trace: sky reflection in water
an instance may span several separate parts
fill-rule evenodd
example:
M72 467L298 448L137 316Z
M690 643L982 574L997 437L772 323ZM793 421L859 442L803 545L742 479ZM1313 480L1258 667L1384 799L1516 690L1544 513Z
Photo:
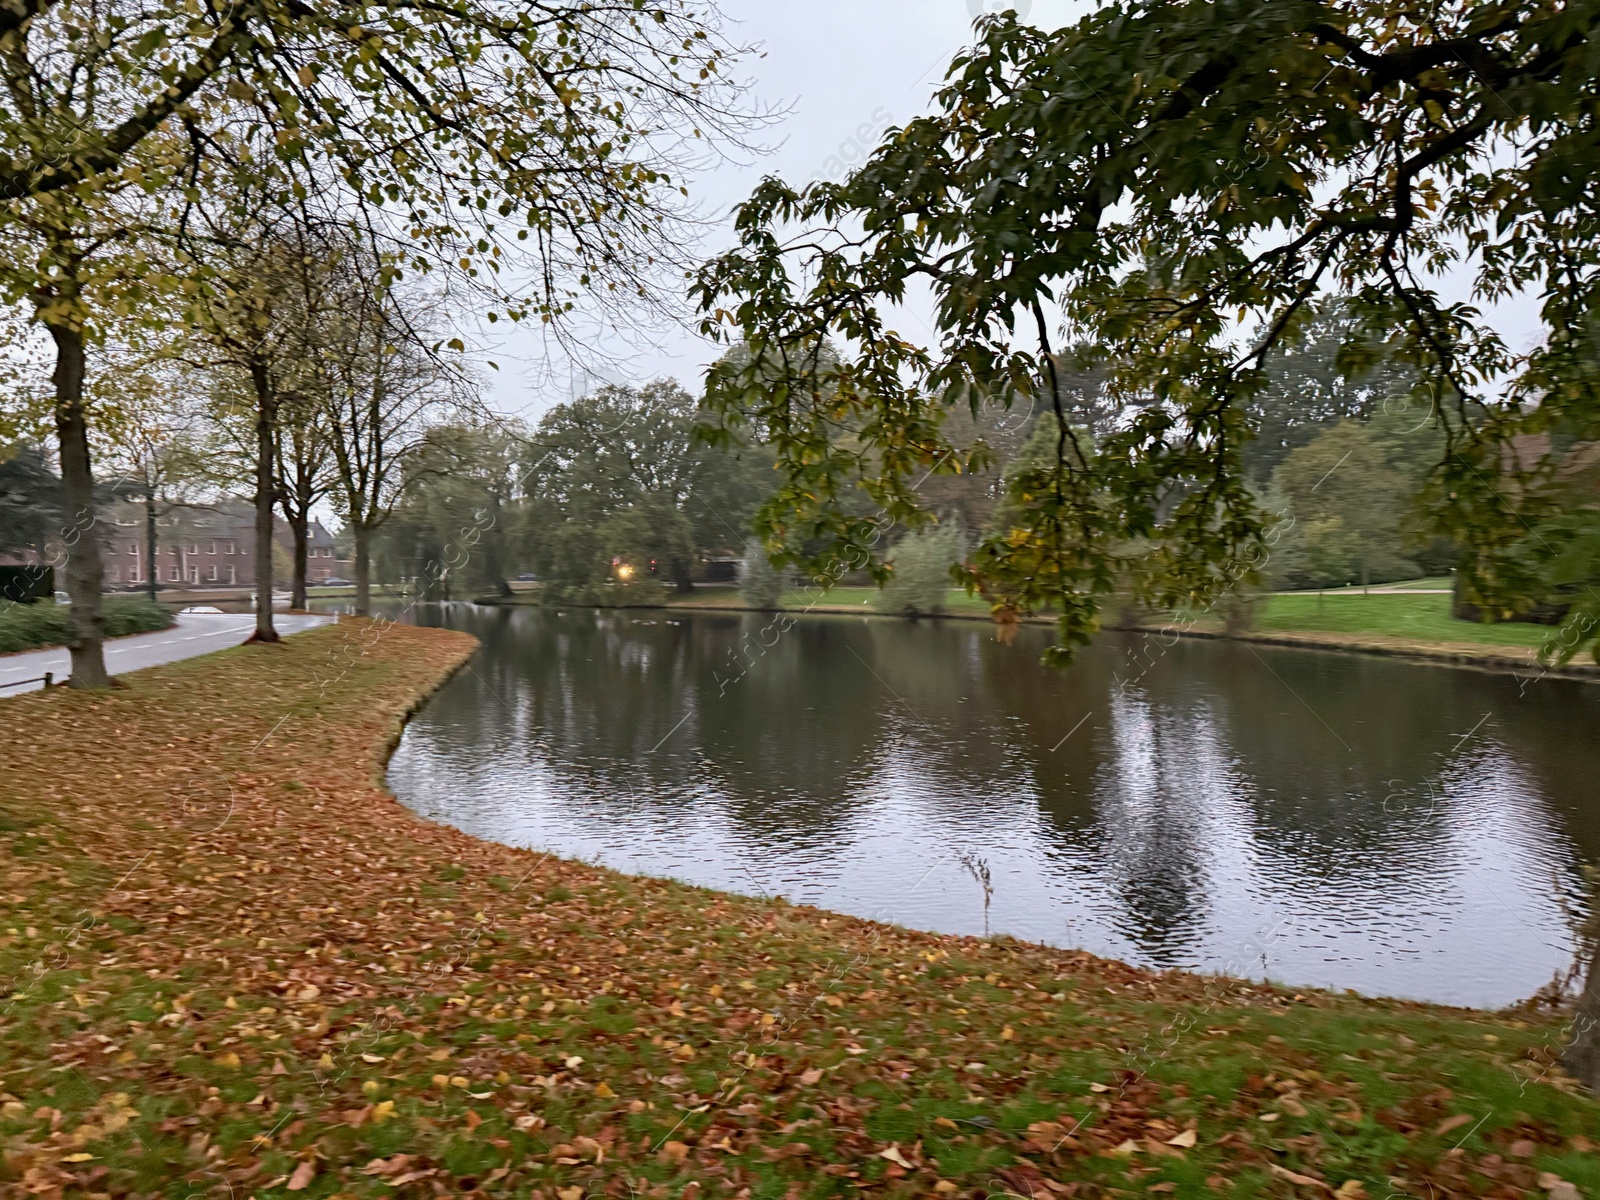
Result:
M961 858L985 860L994 881L989 930L1163 967L1184 967L1472 1005L1503 1005L1529 995L1572 960L1560 899L1579 895L1578 860L1600 854L1600 811L1591 782L1600 687L1514 679L1372 658L1110 634L1064 675L1038 666L1046 631L1026 628L1009 648L983 623L810 617L778 635L767 615L451 607L419 611L418 620L469 629L485 650L414 718L390 767L389 784L412 809L480 836L647 873L942 931L984 933L983 892Z

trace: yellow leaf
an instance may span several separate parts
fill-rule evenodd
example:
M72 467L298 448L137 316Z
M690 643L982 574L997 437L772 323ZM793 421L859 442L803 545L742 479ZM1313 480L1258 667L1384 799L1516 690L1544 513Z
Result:
M77 1152L64 1157L61 1161L69 1163L79 1163L93 1160L95 1156L93 1154L85 1152Z
M1167 1141L1167 1145L1184 1148L1193 1148L1197 1142L1197 1132L1193 1129L1186 1129Z
M395 1101L387 1100L375 1105L372 1114L372 1119L375 1124L380 1124L389 1119L393 1118L395 1114Z
M595 1087L595 1096L606 1099L615 1098L617 1094L614 1091L608 1084L603 1081Z
M220 1066L230 1069L237 1069L241 1064L241 1060L237 1054L230 1051L217 1056L215 1062Z
M1007 1025L1003 1029L1001 1033L1001 1039L1007 1041L1014 1040L1015 1036L1015 1031L1011 1026Z

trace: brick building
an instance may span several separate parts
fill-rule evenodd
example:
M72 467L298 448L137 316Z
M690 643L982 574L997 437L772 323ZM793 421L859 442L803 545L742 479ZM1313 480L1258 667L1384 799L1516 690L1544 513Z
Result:
M230 500L209 506L175 506L163 509L157 520L156 578L165 587L252 587L255 579L254 508L246 501ZM137 503L115 504L102 530L101 551L107 590L134 590L145 586L149 581L145 510ZM339 573L333 537L319 521L313 521L309 530L307 579L314 584ZM287 521L274 517L274 540L281 552L275 554L274 586L287 586L291 579L293 539Z

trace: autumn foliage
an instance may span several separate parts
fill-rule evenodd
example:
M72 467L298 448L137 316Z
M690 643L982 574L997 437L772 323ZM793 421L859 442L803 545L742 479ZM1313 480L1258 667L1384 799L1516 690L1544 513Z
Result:
M411 1196L664 1197L1225 1195L1450 1196L1600 1195L1600 1108L1568 1085L1553 1064L1561 1026L1531 1013L1490 1015L1137 969L1014 941L943 937L615 872L482 842L412 815L380 787L379 765L407 710L474 651L466 635L373 622L351 623L136 674L113 692L50 691L0 702L0 1193L4 1196Z

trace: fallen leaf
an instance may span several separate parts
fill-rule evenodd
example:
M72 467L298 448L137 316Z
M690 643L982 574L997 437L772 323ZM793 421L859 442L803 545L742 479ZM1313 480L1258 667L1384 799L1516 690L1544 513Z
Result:
M1097 1093L1104 1093L1111 1090L1108 1086L1097 1082L1089 1083L1089 1091Z
M821 1080L824 1072L820 1069L813 1068L805 1071L799 1076L799 1081L802 1086L812 1086Z
M1435 1128L1434 1132L1435 1136L1443 1136L1451 1131L1469 1123L1473 1120L1470 1114L1457 1114L1440 1122Z
M316 1168L314 1162L306 1161L299 1164L290 1177L286 1185L286 1190L293 1191L304 1190L313 1180L316 1174Z
M1184 1148L1193 1148L1197 1142L1197 1131L1193 1129L1185 1129L1172 1138L1168 1139L1166 1145Z
M1338 1200L1366 1200L1367 1194L1363 1182L1356 1179L1350 1179L1341 1184L1333 1193Z
M684 1162L689 1152L689 1148L686 1143L675 1140L669 1140L661 1148L659 1156L667 1162L676 1164Z
M877 1156L907 1169L915 1169L913 1164L906 1159L895 1144L891 1144L889 1147L879 1152Z
M1320 1188L1332 1192L1331 1186L1319 1179L1291 1171L1274 1163L1268 1165L1271 1173L1298 1185Z
M617 1094L606 1082L602 1081L595 1086L594 1093L599 1098L607 1099L616 1098Z
M1549 1172L1544 1172L1539 1174L1537 1181L1540 1188L1546 1191L1550 1200L1582 1200L1581 1194L1574 1184Z

